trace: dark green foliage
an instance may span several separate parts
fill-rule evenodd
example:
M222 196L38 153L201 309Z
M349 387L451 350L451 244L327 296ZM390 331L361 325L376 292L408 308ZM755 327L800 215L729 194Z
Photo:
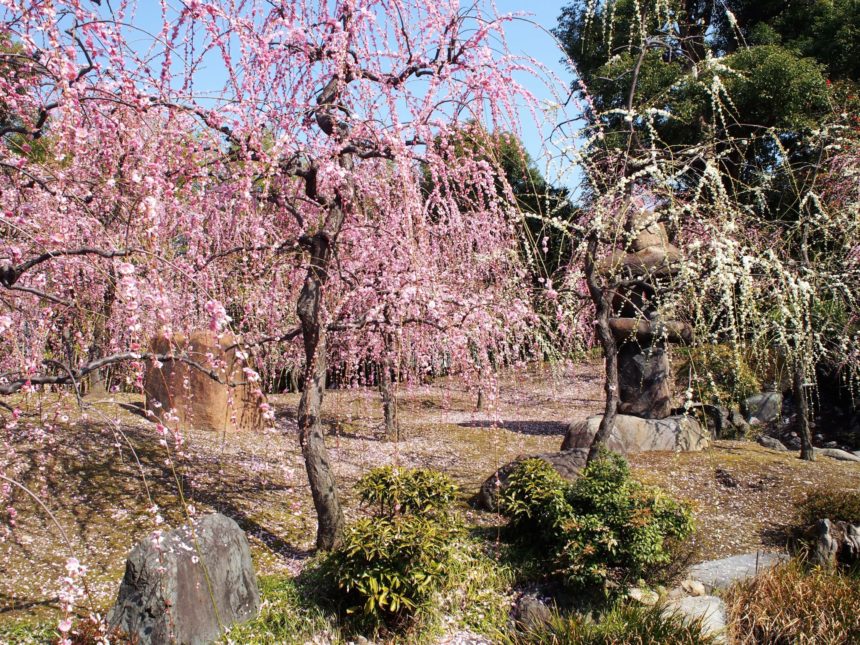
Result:
M406 625L447 582L454 568L454 541L463 531L450 509L457 489L446 475L425 469L411 470L393 467L381 467L373 470L360 480L358 489L363 501L378 508L376 516L360 519L346 529L342 545L330 555L324 566L327 577L344 597L346 612L374 626L385 625L393 629Z
M447 511L453 501L457 491L456 487L447 475L428 469L407 469L391 466L374 468L357 482L357 490L363 502L375 507L379 515L392 517L402 514L431 515Z
M343 545L332 556L331 569L338 588L347 595L348 613L357 612L377 623L385 623L391 626L412 615L438 591L443 587L450 573L452 542L459 532L456 524L444 524L423 516L406 514L394 517L362 518L346 530Z
M518 645L567 645L652 644L694 645L714 643L716 639L702 635L700 622L685 623L679 616L664 615L661 608L629 605L619 605L604 613L596 622L579 614L563 615L555 614L550 621L509 639L510 643Z
M687 507L672 500L657 488L647 487L632 479L626 461L615 453L606 453L586 468L582 476L571 487L567 497L576 515L565 526L566 541L560 556L562 574L568 582L576 586L614 582L621 586L640 577L649 567L670 563L670 552L666 541L673 539L687 539L693 529L691 512Z
M571 516L572 510L566 498L568 484L549 463L541 459L525 459L510 473L509 484L501 493L499 499L499 508L501 513L510 518L512 528L519 529L544 537L549 541L554 541L558 536L562 523Z
M672 541L686 539L692 533L692 518L689 508L670 499L658 489L644 486L631 478L626 461L613 453L605 452L584 470L582 476L572 484L565 483L548 464L540 460L526 460L512 472L509 486L500 495L500 509L512 519L512 527L550 544L549 557L561 578L572 587L602 586L609 591L622 589L630 582L672 561Z
M799 522L804 527L809 526L822 519L829 519L833 521L842 521L860 525L860 491L838 490L827 488L820 488L807 494L806 498L801 502L797 509Z

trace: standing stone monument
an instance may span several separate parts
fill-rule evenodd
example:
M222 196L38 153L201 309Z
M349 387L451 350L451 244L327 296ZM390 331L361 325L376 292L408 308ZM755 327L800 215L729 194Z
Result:
M668 352L669 344L690 344L693 339L692 328L685 322L664 319L660 311L658 294L677 274L682 252L669 242L665 227L657 221L653 213L646 212L633 219L632 225L635 234L627 249L616 252L601 261L598 269L625 286L617 288L613 298L614 315L608 322L618 348L619 408L614 427L607 440L607 447L623 454L653 450L701 450L709 445L710 437L694 417L672 416L672 381ZM570 425L561 450L584 448L590 445L601 419L599 415Z
M149 360L145 376L146 409L164 422L170 410L177 416L180 429L192 428L216 431L261 430L263 426L261 404L266 401L258 383L249 382L244 370L247 362L237 356L234 336L229 332L218 335L210 331L195 331L187 338L179 333L170 337L161 334L152 340L151 349L153 353L186 357L208 370L215 370L221 382L214 380L207 374L182 360L170 359L157 363Z
M601 269L619 276L628 285L616 291L613 304L616 315L608 322L618 347L620 414L652 419L664 419L672 413L672 382L667 347L671 343L691 344L693 334L690 325L679 321L663 320L658 307L657 292L676 276L681 254L679 249L670 243L664 225L653 221L654 214L645 213L633 221L633 226L640 229L625 252L615 253L601 262Z
M139 645L204 645L214 642L232 624L249 620L259 613L260 597L248 543L244 533L234 521L219 513L213 513L187 526L161 534L156 533L138 543L129 555L116 602L108 617L109 625Z

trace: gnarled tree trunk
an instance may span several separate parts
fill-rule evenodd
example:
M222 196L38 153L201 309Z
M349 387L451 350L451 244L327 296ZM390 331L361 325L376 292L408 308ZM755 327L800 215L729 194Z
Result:
M330 237L325 231L321 231L303 241L311 255L311 261L297 305L297 313L302 326L306 363L304 384L297 415L300 441L318 521L316 545L319 550L331 550L337 548L341 542L344 525L344 518L339 501L336 484L328 457L320 415L326 383L326 333L321 318L322 290L327 278L327 272L332 250Z
M589 240L585 264L585 274L590 296L596 308L596 316L595 323L597 336L603 351L605 362L605 389L606 399L603 417L590 447L587 461L591 462L597 457L600 449L605 443L613 427L617 413L619 400L618 353L617 346L609 325L611 310L612 292L599 284L596 272L596 254L598 247L598 240L596 235Z

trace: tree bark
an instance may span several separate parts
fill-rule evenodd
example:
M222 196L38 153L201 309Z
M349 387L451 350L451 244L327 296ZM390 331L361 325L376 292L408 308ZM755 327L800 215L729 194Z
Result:
M390 333L385 332L384 343L385 355L380 366L379 387L382 400L385 437L387 441L400 441L400 428L397 413L397 405L396 384L392 376L394 369L394 361L392 360L393 340Z
M804 388L804 371L801 363L798 360L795 364L793 372L793 393L797 407L798 431L801 441L801 450L800 457L804 460L811 461L815 460L814 450L809 422L809 413L808 404Z
M585 274L590 296L596 308L595 324L597 336L603 351L605 362L605 388L606 399L603 416L597 432L592 440L587 459L588 464L598 456L601 447L605 443L613 427L617 414L619 399L618 355L617 346L609 325L613 290L605 288L600 285L596 274L595 257L598 247L598 239L595 234L589 241L585 263Z
M302 325L306 363L304 383L297 415L300 441L318 521L316 545L319 550L333 550L341 544L344 525L344 517L340 504L336 484L329 460L320 416L326 381L326 343L325 330L321 320L322 290L327 278L327 271L332 249L330 236L324 230L303 241L310 251L311 260L297 305L297 313Z
M104 349L107 325L111 315L116 296L116 282L114 268L110 267L108 275L108 284L103 299L101 311L96 314L92 342L88 351L88 362L95 360L100 356L105 354ZM86 390L90 393L105 391L106 370L100 369L90 374L87 378Z

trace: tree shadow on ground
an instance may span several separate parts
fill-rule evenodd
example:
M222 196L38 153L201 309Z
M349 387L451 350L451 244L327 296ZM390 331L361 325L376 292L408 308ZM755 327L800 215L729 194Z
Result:
M482 420L459 423L459 427L476 428L497 428L506 430L520 434L531 435L565 435L570 424L556 421L522 421L508 420L497 422Z

